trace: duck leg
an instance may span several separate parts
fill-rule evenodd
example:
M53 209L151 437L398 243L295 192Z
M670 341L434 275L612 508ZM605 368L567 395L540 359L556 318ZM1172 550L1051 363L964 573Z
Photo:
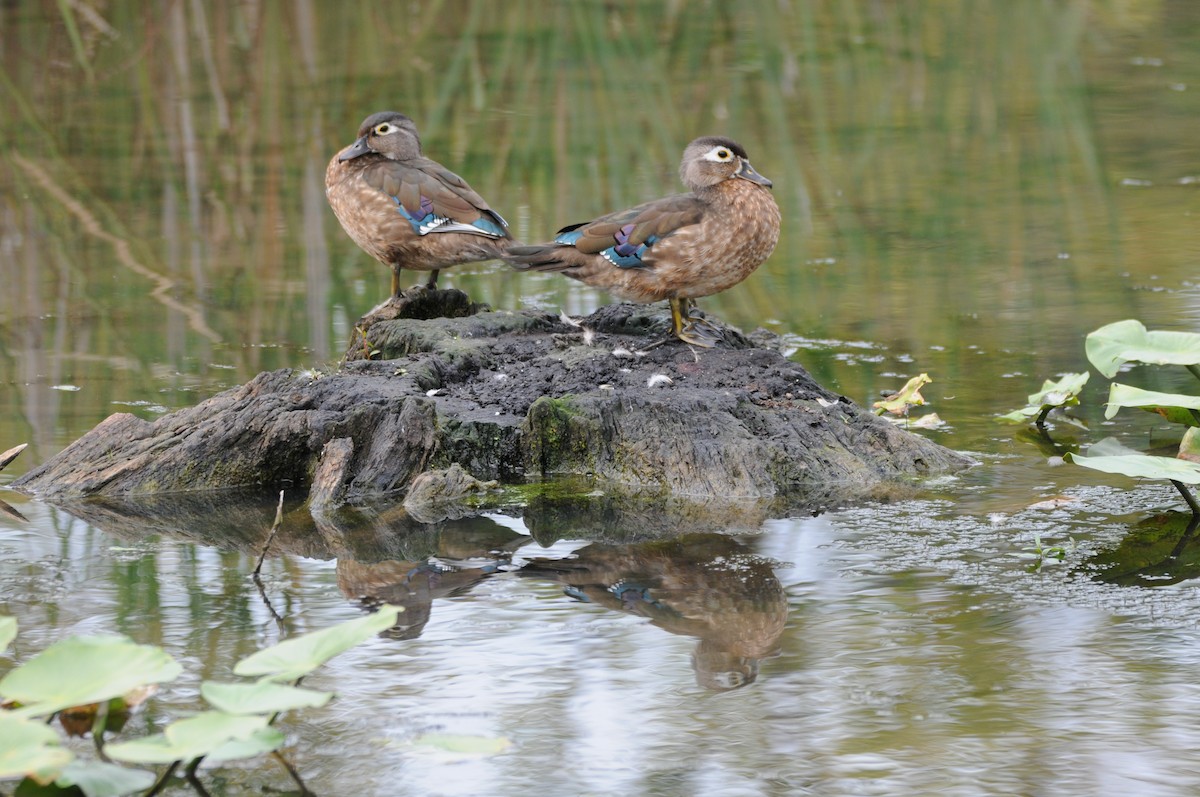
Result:
M691 298L673 298L669 300L672 318L672 333L681 340L690 344L706 348L711 348L724 339L722 330L707 320Z
M402 268L397 265L392 267L391 295L392 299L400 299L405 298L407 291L401 289L401 274ZM428 281L424 283L418 283L412 287L415 291L436 290L437 286L437 281L440 269L432 270Z

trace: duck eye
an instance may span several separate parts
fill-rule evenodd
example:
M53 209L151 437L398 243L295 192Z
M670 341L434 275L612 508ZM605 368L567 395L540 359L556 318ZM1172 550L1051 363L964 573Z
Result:
M718 159L723 161L729 159L731 155L727 149L720 149L715 153Z
M384 135L392 131L392 126L388 123L383 123L375 127L374 132L378 135Z

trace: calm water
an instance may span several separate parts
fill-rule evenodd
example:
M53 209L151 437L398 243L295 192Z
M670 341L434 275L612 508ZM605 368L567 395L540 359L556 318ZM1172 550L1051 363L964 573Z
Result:
M681 146L700 133L733 135L775 184L785 228L777 253L745 283L703 305L733 324L779 331L818 380L863 403L921 371L936 380L923 392L946 425L927 435L981 457L981 467L892 502L801 518L766 518L756 506L705 523L642 507L540 502L419 529L385 506L334 529L318 528L302 506L288 506L280 555L266 560L262 593L248 577L275 511L270 497L209 496L132 506L51 507L0 489L24 522L0 512L0 611L18 616L22 632L0 671L69 633L117 631L166 647L189 673L133 721L141 732L197 707L199 680L228 677L235 659L279 638L359 615L362 597L405 603L404 626L339 658L308 683L339 692L331 707L290 717L288 756L316 794L1186 795L1200 790L1200 550L1174 549L1183 525L1174 491L1047 464L1051 449L995 419L1060 371L1084 370L1083 335L1106 322L1137 316L1152 328L1200 331L1200 9L1188 0L1090 2L490 3L255 3L67 4L15 1L0 7L0 447L31 445L0 477L1 487L117 410L154 418L270 369L336 362L355 320L386 294L389 274L347 239L323 201L323 166L369 112L394 107L417 120L427 153L463 174L530 241L591 215L676 190ZM553 276L519 276L485 264L444 272L441 280L499 308L589 311L608 298ZM1172 440L1149 416L1102 420L1106 382L1094 373L1081 414L1091 429L1058 428L1070 446L1115 435L1140 448ZM274 762L205 773L214 795L294 788ZM432 731L510 741L500 755L454 756L413 743ZM1124 378L1148 388L1191 389L1188 374L1133 372ZM1035 540L1065 548L1063 561L1035 557Z

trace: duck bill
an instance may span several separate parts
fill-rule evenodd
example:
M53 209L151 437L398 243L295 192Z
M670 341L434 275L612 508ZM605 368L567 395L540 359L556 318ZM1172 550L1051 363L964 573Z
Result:
M773 186L772 181L758 173L751 165L749 161L743 160L740 167L734 176L740 178L762 185L769 188Z
M367 143L367 137L363 136L357 140L338 155L338 162L344 162L358 157L372 151Z

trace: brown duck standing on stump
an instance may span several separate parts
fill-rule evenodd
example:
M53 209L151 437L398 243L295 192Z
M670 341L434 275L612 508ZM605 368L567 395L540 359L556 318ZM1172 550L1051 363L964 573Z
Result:
M519 269L556 271L634 302L670 301L672 334L688 343L711 348L722 337L720 328L708 322L696 307L693 299L721 292L744 280L771 254L778 240L782 217L769 189L773 183L753 169L744 148L729 138L712 136L695 139L684 151L680 169L681 180L691 192L654 200L635 207L561 229L552 242L509 247L503 257Z
M432 272L426 288L435 289L439 270L456 264L497 258L511 241L507 223L463 179L435 161L423 156L415 123L404 114L388 111L369 115L359 127L357 140L334 156L326 170L326 192L329 203L345 231L367 253L392 269L392 297L400 297L400 270L407 269Z

